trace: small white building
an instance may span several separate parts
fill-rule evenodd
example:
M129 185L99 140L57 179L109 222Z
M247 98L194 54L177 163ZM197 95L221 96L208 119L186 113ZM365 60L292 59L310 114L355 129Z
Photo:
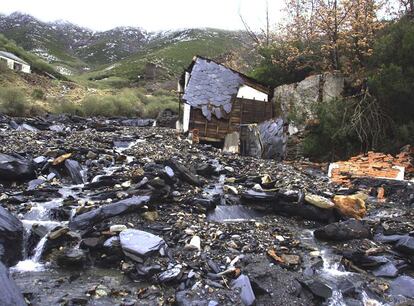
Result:
M0 51L0 63L3 62L11 69L16 71L20 71L26 73L31 73L31 69L29 64L20 58L13 54L9 52L4 51Z

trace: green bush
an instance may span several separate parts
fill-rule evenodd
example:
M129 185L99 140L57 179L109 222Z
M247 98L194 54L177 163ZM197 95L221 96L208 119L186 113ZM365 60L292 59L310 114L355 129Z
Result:
M37 88L33 90L32 94L32 98L36 100L44 100L45 98L45 94L42 89L37 89Z
M8 72L9 69L6 62L2 60L0 60L0 73L3 73Z
M85 98L82 102L82 108L86 116L102 116L106 117L123 116L129 117L138 116L142 116L144 109L144 107L141 101L134 92L134 90L126 89L115 95L109 96L89 96Z
M23 91L17 88L0 88L0 112L13 116L24 116L30 114L31 104L27 99Z
M357 152L361 149L361 144L355 132L348 129L346 127L350 120L353 104L351 100L340 99L336 99L329 102L320 103L317 108L317 116L320 123L309 131L302 143L302 150L305 156L318 160L335 160L349 157Z
M170 109L176 112L178 112L178 103L177 101L173 101L169 99L161 99L157 100L153 100L152 102L145 106L145 117L150 118L156 118L161 111L166 109Z
M48 104L50 105L51 109L52 112L58 114L68 114L72 115L83 116L84 112L81 106L81 105L75 103L71 101L70 101L63 98L60 99L54 98L52 99L48 99Z

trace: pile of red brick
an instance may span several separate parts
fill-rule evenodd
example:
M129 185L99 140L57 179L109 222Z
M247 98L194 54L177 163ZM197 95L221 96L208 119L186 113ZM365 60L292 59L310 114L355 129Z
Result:
M368 177L392 179L396 179L400 180L404 179L404 173L406 178L411 177L414 173L413 163L414 159L414 147L406 146L401 153L394 157L390 154L376 153L371 151L366 154L359 155L351 158L350 160L337 162L330 165L329 174L333 182L342 183L348 183L351 178L364 177Z

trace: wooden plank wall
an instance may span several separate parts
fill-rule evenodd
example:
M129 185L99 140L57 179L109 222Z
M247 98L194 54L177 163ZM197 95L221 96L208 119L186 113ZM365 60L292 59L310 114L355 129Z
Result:
M218 119L213 115L211 120L209 121L204 117L200 109L191 108L190 121L190 130L194 129L198 129L200 138L209 141L222 141L227 134L235 131L240 132L240 125L243 124L259 123L273 118L273 103L261 101L237 98L234 98L232 110L227 118Z

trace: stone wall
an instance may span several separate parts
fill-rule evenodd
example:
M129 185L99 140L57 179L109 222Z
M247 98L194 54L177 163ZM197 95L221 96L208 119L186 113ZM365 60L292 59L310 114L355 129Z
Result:
M305 125L306 122L315 118L315 112L317 104L321 102L327 102L342 95L344 88L345 79L343 75L339 73L327 73L323 74L310 76L300 82L281 86L275 88L273 101L276 106L280 106L280 109L283 115L295 122L297 126Z

